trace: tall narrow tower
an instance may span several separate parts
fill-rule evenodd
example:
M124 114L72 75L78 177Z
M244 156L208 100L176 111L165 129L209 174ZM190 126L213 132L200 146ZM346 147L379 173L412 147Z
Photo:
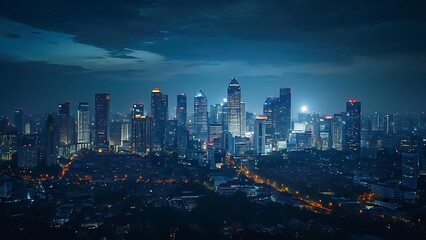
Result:
M241 90L240 85L237 80L236 78L232 78L230 83L228 87L227 96L227 102L228 108L227 110L228 114L228 131L234 136L241 136Z

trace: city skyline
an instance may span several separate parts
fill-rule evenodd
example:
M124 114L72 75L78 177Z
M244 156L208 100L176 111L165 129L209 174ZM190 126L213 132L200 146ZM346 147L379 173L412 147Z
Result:
M426 7L426 1L386 0L367 1L347 0L101 0L13 0L0 2L0 221L2 225L2 239L63 239L241 240L322 239L423 239L426 234Z
M0 94L0 113L10 113L17 108L27 109L27 112L52 112L56 107L49 102L58 103L68 99L73 102L90 101L96 92L109 92L116 100L111 107L122 112L128 111L133 103L149 101L149 89L157 87L172 96L184 91L189 96L201 89L209 96L210 102L218 102L227 95L223 90L229 79L236 76L244 89L241 99L247 99L247 111L258 113L262 112L262 103L266 97L275 95L275 89L283 87L293 88L295 109L305 105L316 112L331 113L344 109L344 105L334 104L352 98L362 100L366 112L425 112L424 104L414 104L425 102L426 98L422 91L426 86L424 61L426 57L424 25L426 21L420 9L424 9L425 3L421 1L402 2L397 0L365 4L354 1L347 4L334 1L323 3L304 1L281 1L264 4L259 1L234 1L228 2L206 1L199 5L186 1L176 3L135 1L110 4L97 4L84 1L66 1L61 3L14 1L5 2L0 9L0 68L2 75ZM172 98L169 105L175 106L176 99ZM15 93L9 89L24 89Z

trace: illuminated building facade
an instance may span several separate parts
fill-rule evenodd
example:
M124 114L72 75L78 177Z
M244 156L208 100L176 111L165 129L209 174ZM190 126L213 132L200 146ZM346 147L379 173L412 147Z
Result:
M241 129L241 90L240 85L237 80L236 78L232 78L231 82L229 84L227 94L227 113L228 127L227 125L228 130L234 137L243 135L242 134Z
M348 150L356 152L360 151L361 143L361 102L359 102L353 99L350 99L346 104L346 115L345 119L346 123L346 145Z
M207 141L208 139L208 108L207 110L208 104L207 97L203 91L199 90L199 92L195 95L194 100L194 132L195 138L201 141Z
M109 150L109 135L110 113L110 94L105 93L95 94L95 140L94 144L97 150Z
M187 118L187 97L185 93L182 93L177 95L176 117L176 119L178 122L178 126L186 126Z

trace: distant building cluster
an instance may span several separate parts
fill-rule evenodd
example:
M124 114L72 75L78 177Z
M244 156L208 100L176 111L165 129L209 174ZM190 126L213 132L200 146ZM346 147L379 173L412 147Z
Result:
M242 88L236 78L232 78L228 86L226 98L220 103L209 104L207 94L200 89L193 97L193 113L187 111L188 101L186 93L178 94L174 117L169 116L169 96L156 87L151 90L151 103L134 103L129 113L112 113L110 106L112 98L109 93L100 93L95 95L94 107L87 102L80 102L77 106L77 118L71 114L72 103L68 101L58 104L58 113L51 113L45 118L39 115L27 114L20 108L14 112L13 120L2 118L0 124L0 154L3 161L15 160L20 168L31 169L41 166L54 166L60 164L62 159L68 160L83 149L93 150L97 152L127 152L145 156L173 155L189 164L219 168L229 160L229 156L243 159L251 156L266 155L280 151L304 151L311 149L347 152L351 159L375 159L379 150L401 151L402 185L416 190L418 176L426 174L425 140L424 135L426 131L426 114L362 114L361 103L354 99L347 100L345 112L327 115L307 111L307 107L303 107L297 116L292 116L292 92L290 88L280 88L278 97L267 97L263 105L263 114L257 115L246 110L246 102L241 99ZM150 105L149 112L145 106Z

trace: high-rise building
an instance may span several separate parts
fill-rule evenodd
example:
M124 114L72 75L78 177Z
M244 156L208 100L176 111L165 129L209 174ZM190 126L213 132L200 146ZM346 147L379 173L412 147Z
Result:
M242 135L241 128L241 90L240 85L237 80L236 78L232 78L230 83L229 84L227 94L227 103L228 103L227 107L228 115L227 113L228 123L228 130L234 137L236 136L240 136Z
M110 139L109 144L115 148L123 146L122 145L122 139L121 135L122 131L122 121L120 120L116 121L112 121L110 124Z
M212 123L210 124L209 125L209 142L214 142L215 139L221 138L222 134L222 124L218 123Z
M70 101L65 102L67 103L59 104L59 145L61 146L65 146L72 143L71 129L72 127L72 121L70 113Z
M110 94L106 93L95 94L95 140L94 144L97 150L109 150L109 137L110 114Z
M384 130L386 134L391 135L395 134L396 132L396 127L394 114L386 114L384 117Z
M154 152L158 152L162 151L164 146L165 130L165 124L168 117L168 95L163 95L159 88L154 88L151 93L151 106L152 124L151 128L152 132L151 137L151 150Z
M122 118L121 125L121 140L122 142L126 142L130 141L130 128L129 119L127 118L123 119Z
M219 104L210 105L209 122L209 123L214 124L218 123L221 124L222 122L222 105L224 104L221 104L217 103Z
M325 116L320 119L320 133L319 137L320 141L320 148L317 148L324 151L327 150L331 149L333 145L333 140L332 135L333 127L332 129L334 117L332 116Z
M186 157L186 151L188 148L189 132L185 126L178 126L177 129L177 143L178 157L181 158L181 159Z
M417 188L418 175L419 165L419 154L416 152L403 152L402 155L402 185L411 189L416 190Z
M246 130L247 132L246 117L246 102L242 101L241 104L241 109L240 111L241 115L240 120L241 118L241 136L245 136Z
M333 141L332 142L332 148L339 151L342 151L345 145L344 143L345 131L344 133L345 127L344 116L341 114L335 114L333 118L332 129L332 137Z
M346 144L349 151L353 151L356 152L360 151L361 143L361 102L359 102L353 99L350 99L346 104L346 115L345 119L346 123Z
M40 154L39 135L37 134L28 134L30 135L25 135L22 139L22 143L21 147L19 147L17 152L18 158L18 167L23 168L27 168L31 169L37 167L40 159Z
M178 122L178 126L186 126L187 118L187 98L185 93L182 93L177 95L176 117L176 119Z
M246 124L247 132L254 132L254 127L255 117L256 117L255 113L250 112L246 112Z
M45 141L46 161L46 166L52 166L57 164L57 129L54 118L52 114L49 114L46 120L45 137Z
M70 101L66 101L68 102L59 105L58 125L59 139L59 157L69 158L70 154L75 152L76 134L76 129L75 122L70 113Z
M229 131L228 124L228 104L226 99L225 98L223 103L221 103L222 111L221 118L222 116L222 128L223 132L227 132Z
M276 116L275 118L276 111L277 99L276 97L268 97L265 101L263 107L263 116L267 117L266 122L266 131L265 129L266 143L267 145L272 146L274 141L275 129Z
M18 133L23 134L25 130L24 127L24 116L22 108L14 111L13 125L15 126L18 131Z
M176 151L177 149L177 133L178 121L176 120L167 120L166 122L165 141L165 149L168 151Z
M146 154L146 150L144 145L143 142L145 138L146 137L142 134L143 132L145 122L142 119L144 115L144 105L142 104L133 104L131 115L131 129L132 127L131 134L131 149L133 153L140 154Z
M90 123L89 104L84 102L80 102L78 106L77 119L77 143L80 144L89 144L90 142Z
M257 154L265 154L266 152L266 123L269 119L265 116L257 116L255 121L254 130L254 152Z
M194 134L196 139L202 141L207 141L208 139L208 103L207 98L205 94L202 90L198 90L200 91L195 95L194 100Z
M276 117L275 126L275 130L276 140L281 140L279 139L287 140L289 135L289 133L291 126L291 89L289 88L280 88L280 95L276 103L276 108L275 119Z

